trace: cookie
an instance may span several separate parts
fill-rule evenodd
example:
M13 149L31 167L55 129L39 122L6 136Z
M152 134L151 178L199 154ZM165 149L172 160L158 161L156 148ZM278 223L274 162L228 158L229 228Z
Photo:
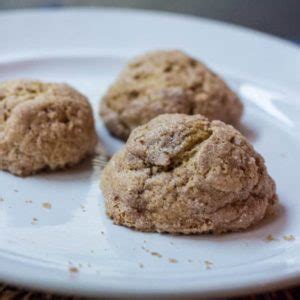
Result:
M227 123L236 124L239 120L243 111L243 105L237 96L226 84L223 80L209 69L202 63L180 51L158 51L145 54L131 61L127 67L121 73L116 82L111 85L101 102L100 109L100 113L108 129L114 136L126 140L133 129L138 126L146 123L156 116L166 113L182 113L190 115L201 114L212 120L216 119L221 120Z
M88 99L67 84L49 83L44 83L39 81L21 80L13 80L0 83L0 169L8 171L16 175L25 176L32 174L44 169L49 169L53 170L75 165L88 155L92 154L97 141L92 111Z
M106 206L106 211L116 224L124 225L138 230L187 234L204 233L219 233L243 230L263 219L267 213L272 211L275 206L277 199L274 182L268 173L263 159L254 149L244 136L231 126L219 121L210 121L201 115L165 114L153 119L148 123L133 130L125 146L121 151L114 155L103 171L101 178L101 187L104 195Z

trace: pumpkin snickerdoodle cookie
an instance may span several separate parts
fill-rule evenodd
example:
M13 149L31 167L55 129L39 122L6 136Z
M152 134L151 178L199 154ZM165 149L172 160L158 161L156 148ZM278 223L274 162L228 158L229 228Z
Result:
M39 81L21 80L14 80L0 83L0 169L5 170L17 175L24 176L32 174L46 168L52 170L62 168L76 164L88 155L93 153L97 139L94 124L93 114L88 99L67 84L49 83L44 83Z
M166 113L202 114L211 120L216 119L233 124L237 123L242 115L243 105L236 95L219 76L214 73L202 63L180 51L154 51L138 57L130 62L117 79L108 90L101 102L100 113L107 127L112 134L122 139L126 140L133 129L138 126L146 123L156 116Z
M260 221L273 208L277 201L274 182L268 173L263 159L254 149L244 136L231 126L219 121L211 121L200 115L189 116L182 114L164 114L155 118L148 123L133 130L125 146L121 151L114 155L103 171L101 179L101 186L105 198L107 214L113 219L115 223L135 228L142 231L151 231L188 234L213 232L218 233L242 230Z

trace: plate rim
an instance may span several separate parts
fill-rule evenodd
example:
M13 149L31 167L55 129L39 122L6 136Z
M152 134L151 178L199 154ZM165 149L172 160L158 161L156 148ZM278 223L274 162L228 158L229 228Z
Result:
M169 16L177 19L181 18L183 20L193 20L197 22L200 21L213 25L224 26L232 30L236 30L238 31L242 30L252 34L258 35L263 38L267 38L277 42L282 43L294 50L299 51L299 46L295 43L291 41L280 36L275 35L249 27L225 21L210 18L206 17L186 14L178 12L167 11L163 11L152 9L133 8L119 7L107 6L103 7L92 5L90 6L73 6L51 7L30 8L26 8L8 9L0 10L0 18L2 17L18 15L35 14L54 14L59 13L63 11L74 12L95 12L99 11L109 13L127 13L148 14L155 15L163 17Z

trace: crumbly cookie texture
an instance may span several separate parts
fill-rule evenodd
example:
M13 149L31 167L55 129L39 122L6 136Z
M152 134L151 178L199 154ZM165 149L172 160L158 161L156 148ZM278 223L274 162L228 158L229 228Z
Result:
M75 165L88 155L93 153L97 140L94 124L93 114L88 99L67 84L49 83L45 83L37 81L23 80L15 80L0 83L0 169L5 170L20 176L26 176L37 172L43 169L49 169L53 170Z
M274 182L268 174L263 158L258 154L244 136L231 126L219 121L210 121L201 115L165 114L157 117L146 124L135 129L130 136L125 147L112 158L103 171L101 179L101 186L105 199L107 213L116 223L134 228L138 230L188 234L199 233L218 233L243 230L263 219L267 212L271 212L277 201Z
M215 74L203 64L180 51L158 51L148 53L139 57L130 62L120 75L117 80L109 89L101 102L100 109L100 113L107 127L112 134L122 139L126 140L133 129L138 126L146 123L156 116L166 113L202 114L212 120L217 119L232 124L236 124L239 120L242 114L243 106L236 94L230 89L222 79Z

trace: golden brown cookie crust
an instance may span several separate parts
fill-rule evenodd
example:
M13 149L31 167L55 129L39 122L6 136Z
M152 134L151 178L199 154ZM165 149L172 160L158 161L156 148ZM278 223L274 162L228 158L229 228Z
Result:
M97 140L94 124L93 114L88 99L67 84L49 83L44 83L39 81L23 80L15 80L0 83L0 169L5 170L17 175L24 176L32 174L46 168L53 170L67 167L76 164L88 155L93 153Z
M229 123L234 124L238 122L242 114L243 106L237 96L226 84L220 77L215 74L202 63L190 57L183 52L174 50L175 51L159 51L151 52L136 58L125 68L116 81L109 89L101 102L100 113L107 127L112 134L122 139L126 140L133 129L138 126L146 123L156 116L166 113L202 114L212 120L217 119Z
M268 174L262 157L257 153L244 136L231 126L219 121L212 122L200 115L189 116L181 114L166 114L159 116L148 123L135 129L130 136L125 147L119 152L115 154L102 173L101 184L105 199L107 214L113 219L115 223L135 228L142 231L151 231L188 234L197 233L237 231L245 229L261 220L276 202L275 183Z

